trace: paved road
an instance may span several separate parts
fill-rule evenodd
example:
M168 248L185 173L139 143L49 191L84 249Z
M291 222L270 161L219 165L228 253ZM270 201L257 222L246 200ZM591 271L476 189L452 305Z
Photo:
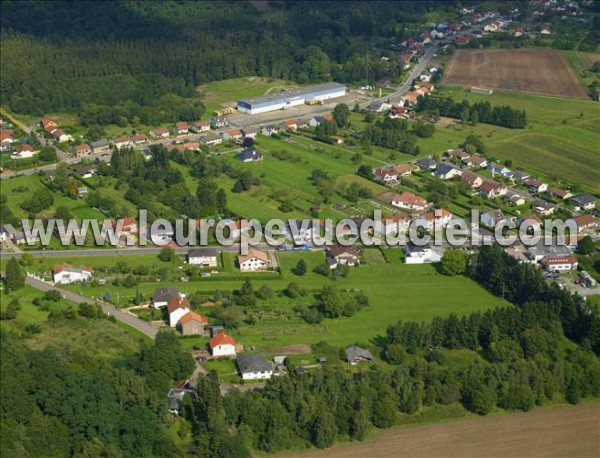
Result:
M118 320L140 331L152 339L154 339L157 333L157 329L145 321L133 316L106 303L83 296L74 293L34 278L27 275L25 280L27 284L41 291L56 290L60 292L64 298L73 302L77 303L98 304L106 315L113 316Z

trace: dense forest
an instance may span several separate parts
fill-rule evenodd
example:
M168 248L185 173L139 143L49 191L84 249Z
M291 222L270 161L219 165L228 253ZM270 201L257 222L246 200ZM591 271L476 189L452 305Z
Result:
M397 63L392 52L389 61L366 57L372 45L379 42L396 42L423 22L423 13L436 9L455 9L453 2L424 1L374 2L367 9L361 2L320 2L317 7L313 2L270 2L268 11L258 12L249 2L237 1L203 2L164 1L144 2L124 0L108 2L34 1L2 1L0 20L2 47L0 57L2 76L0 83L1 102L16 112L38 115L59 111L77 112L87 122L103 123L139 119L145 123L170 122L175 115L183 120L203 109L194 97L196 86L210 81L252 75L293 80L302 83L335 80L343 82L363 81L367 70L371 79L398 75Z
M527 126L527 118L525 110L519 110L507 105L492 107L490 103L486 101L470 104L466 99L461 102L457 102L448 97L444 98L437 96L424 97L422 96L418 98L414 111L428 113L438 117L443 116L459 119L464 123L469 123L476 124L480 122L505 127L522 129Z

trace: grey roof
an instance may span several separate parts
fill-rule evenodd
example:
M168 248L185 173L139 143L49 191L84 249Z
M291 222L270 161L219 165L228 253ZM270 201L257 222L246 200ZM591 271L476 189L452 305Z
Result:
M439 163L436 167L435 171L435 175L446 174L456 168L448 164L443 163Z
M431 248L428 242L426 245L416 245L412 242L408 242L406 246L406 248L409 252L414 253L421 253L431 249Z
M594 196L587 194L581 194L571 198L571 200L580 205L587 205L593 203L595 203L596 200Z
M152 302L166 302L169 298L175 297L179 295L177 288L169 288L164 287L156 289L152 297Z
M351 346L345 350L347 357L347 361L354 361L360 359L364 359L370 361L374 359L370 351L357 346Z
M272 371L273 367L272 363L267 360L264 355L260 354L249 354L247 355L242 355L238 356L237 360L237 364L239 369L242 374L245 373L259 372Z
M252 160L256 160L262 158L262 154L255 150L244 150L236 156L237 159L243 161Z
M93 149L98 148L105 147L109 146L109 142L106 140L100 140L90 143L91 148Z
M257 97L239 100L238 102L243 102L252 105L259 105L269 103L275 103L283 99L299 98L324 91L331 91L335 90L346 89L346 86L336 82L330 82L317 85L305 87Z
M424 168L426 169L436 165L436 161L432 158L428 157L427 158L423 158L416 161L416 163L420 168Z
M215 248L204 247L202 248L198 248L190 249L188 252L188 257L216 257L218 253L217 249Z

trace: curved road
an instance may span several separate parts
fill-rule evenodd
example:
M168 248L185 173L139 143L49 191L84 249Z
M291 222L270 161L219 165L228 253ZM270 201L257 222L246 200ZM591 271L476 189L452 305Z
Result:
M56 290L62 294L64 298L75 303L99 304L104 313L136 329L152 339L154 339L158 331L151 324L101 301L82 296L26 275L25 283L41 291Z

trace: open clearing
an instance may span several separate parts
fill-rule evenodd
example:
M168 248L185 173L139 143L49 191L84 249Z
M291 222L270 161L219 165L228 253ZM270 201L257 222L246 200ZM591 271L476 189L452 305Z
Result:
M600 404L587 404L579 406L564 406L539 410L534 412L479 418L463 421L404 429L387 430L377 435L374 441L352 444L321 451L311 451L296 455L304 458L331 457L385 457L408 456L412 458L425 457L542 457L597 457L600 453L600 436L598 432L600 424Z
M587 98L586 92L580 83L574 70L561 52L550 50L457 50L447 66L442 83L459 85L484 87L514 91L580 98Z

